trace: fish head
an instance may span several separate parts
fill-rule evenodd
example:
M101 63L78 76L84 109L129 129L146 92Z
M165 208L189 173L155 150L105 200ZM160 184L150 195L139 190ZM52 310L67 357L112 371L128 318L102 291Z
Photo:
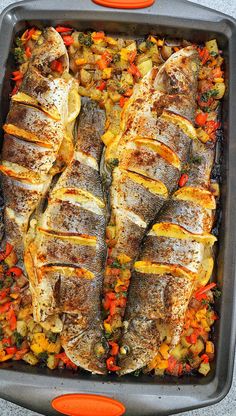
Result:
M160 343L159 338L159 334L156 327L156 321L145 318L140 317L136 317L130 321L128 328L126 327L124 334L122 338L122 343L120 347L120 352L119 357L118 364L121 368L118 372L119 375L122 375L130 373L141 368L149 362L151 356L151 359L156 355L158 347Z

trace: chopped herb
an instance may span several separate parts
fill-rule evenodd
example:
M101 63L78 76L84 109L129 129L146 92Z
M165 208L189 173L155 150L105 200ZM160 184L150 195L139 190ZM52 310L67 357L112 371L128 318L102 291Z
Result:
M146 45L147 49L150 49L154 44L155 43L147 39L146 41Z
M216 299L219 299L221 296L221 290L219 288L215 287L213 290L213 294Z
M219 54L217 52L213 51L211 51L210 54L212 56L217 56Z
M117 53L113 56L113 62L115 63L120 61L120 55L121 54Z
M1 290L4 286L4 284L3 280L0 280L0 288Z
M4 333L1 325L0 327L0 342L4 337Z
M45 367L47 364L48 357L48 353L46 352L42 352L38 354L38 357L40 362L39 366L40 364L40 367Z
M24 339L24 338L19 332L15 331L14 330L13 335L14 335L15 343L18 349L19 348L20 348L22 343Z
M202 94L201 95L201 101L206 102L210 99L209 98L213 97L218 95L218 92L215 90L211 90L207 91Z
M117 158L113 158L115 159L111 159L109 162L109 166L111 170L112 168L112 170L117 166L119 165L119 160Z
M55 343L57 339L57 333L49 332L47 335L48 340L53 343Z
M209 305L209 301L206 299L202 299L201 302L203 305Z
M211 108L209 107L204 107L202 108L203 112L209 113L210 111L211 113Z
M23 44L21 39L20 39L18 36L15 40L16 45L19 47L23 48Z
M89 47L93 44L93 39L92 41L91 33L86 34L88 35L81 33L79 33L78 38L79 42L83 45Z
M199 156L192 156L190 159L190 163L195 164L201 164L202 160L203 159Z
M194 357L192 352L190 352L184 357L185 359L185 363L189 363L189 364L191 367L194 363Z
M14 57L16 61L16 62L20 64L25 62L25 54L23 45L21 40L18 36L15 41L17 47L14 50Z
M24 50L22 48L18 47L14 49L14 55L15 61L19 64L21 64L25 62Z
M133 372L133 374L136 378L137 377L139 376L142 370L140 369L136 370Z
M120 262L118 261L120 260L116 260L109 266L112 268L122 268L122 266Z

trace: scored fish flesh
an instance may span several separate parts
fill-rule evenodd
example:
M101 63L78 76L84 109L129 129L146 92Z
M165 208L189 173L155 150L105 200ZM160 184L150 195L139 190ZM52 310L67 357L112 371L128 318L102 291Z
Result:
M106 372L105 357L107 347L103 337L103 330L100 305L104 266L106 255L105 235L106 219L106 210L99 168L102 149L102 144L100 137L103 132L105 121L104 112L98 108L96 104L88 100L82 106L78 124L78 139L74 155L71 162L61 175L49 195L48 204L45 210L34 223L28 234L28 244L25 256L25 265L29 276L33 301L34 319L44 327L54 332L61 332L61 343L68 357L77 365L87 370L102 374Z
M22 259L24 247L24 240L29 224L29 219L37 207L50 186L53 175L61 169L64 148L63 143L72 143L72 134L73 122L79 112L80 106L80 101L77 91L77 84L69 74L68 53L60 35L52 28L46 28L33 49L31 58L21 86L18 93L12 96L9 112L4 126L5 136L3 146L1 167L3 192L5 203L4 215L5 233L5 239L14 246L19 258ZM58 58L62 63L63 70L61 74L55 74L51 69L51 62ZM77 96L77 100L73 100L74 108L73 114L70 113L70 96Z
M116 225L115 245L112 249L112 256L116 257L122 251L133 260L138 253L140 243L146 229L170 194L177 186L182 167L188 155L192 139L197 139L192 123L194 117L198 67L198 58L196 50L192 47L187 47L171 56L157 74L155 68L145 77L137 87L129 105L124 111L123 127L124 131L120 139L118 147L119 165L113 172L113 179L111 189L111 222ZM147 209L147 204L144 200L151 201ZM179 78L183 79L180 84Z
M201 160L198 164L190 163L189 179L186 185L175 192L162 211L157 217L155 222L145 240L141 255L135 263L129 292L128 303L125 316L125 329L121 339L122 351L127 352L119 357L120 374L126 374L147 365L155 356L161 343L165 341L173 348L177 345L183 328L185 313L193 290L207 283L213 270L213 264L212 247L216 239L210 232L213 224L215 204L215 199L210 190L210 176L214 158L214 144L210 143L204 144L196 140L192 147L192 159Z
M117 144L118 167L114 168L112 175L111 194L111 217L109 226L114 228L109 254L110 260L118 261L121 255L126 255L126 268L131 269L132 265L139 253L141 242L148 228L161 208L168 200L172 192L176 190L182 169L188 157L192 141L198 140L193 123L196 105L197 81L199 66L198 53L194 47L186 47L171 56L158 72L157 68L152 69L135 88L133 95L124 108L122 116L122 133ZM104 293L111 291L113 279L113 270L107 265L104 283ZM119 338L119 329L115 338Z

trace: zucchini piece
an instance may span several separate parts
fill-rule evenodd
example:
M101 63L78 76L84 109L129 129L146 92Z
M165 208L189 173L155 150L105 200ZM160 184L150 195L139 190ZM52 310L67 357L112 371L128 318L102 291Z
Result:
M49 354L47 361L47 367L52 370L56 368L58 364L59 360L60 359L56 358L54 354Z
M25 354L22 358L24 361L31 365L36 365L38 363L38 359L37 358L32 352L29 352Z
M197 355L201 353L204 349L204 344L202 340L200 339L198 339L195 345L194 343L190 348L190 351L195 355Z
M216 39L212 39L214 40L207 41L205 44L205 46L211 55L218 55L219 53L219 51Z
M125 71L123 71L122 74L120 82L121 86L121 87L125 87L127 84L131 86L132 84L133 86L133 78L131 74Z
M179 344L171 351L171 355L173 355L176 360L180 361L187 355L188 351L188 349L187 348L183 348L181 344Z
M27 325L25 321L22 321L18 320L17 323L17 329L16 327L17 332L19 332L23 337L27 335Z
M210 364L208 363L201 363L201 364L198 370L199 373L205 376L209 373L210 369Z
M89 72L84 69L81 69L80 73L80 77L82 85L86 86L88 84L91 82L92 76Z
M152 61L153 60L149 59L143 62L138 65L137 66L142 75L143 76L147 74L152 68Z
M212 89L214 92L215 90L214 97L214 98L219 99L221 99L224 95L226 87L225 88L225 83L223 82L217 82Z

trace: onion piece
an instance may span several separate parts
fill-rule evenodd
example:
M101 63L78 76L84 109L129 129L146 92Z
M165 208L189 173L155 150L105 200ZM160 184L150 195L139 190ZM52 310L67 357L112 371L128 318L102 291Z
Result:
M181 46L181 40L175 39L167 39L169 38L165 39L164 44L167 46L172 47L176 47L174 46L178 47Z

